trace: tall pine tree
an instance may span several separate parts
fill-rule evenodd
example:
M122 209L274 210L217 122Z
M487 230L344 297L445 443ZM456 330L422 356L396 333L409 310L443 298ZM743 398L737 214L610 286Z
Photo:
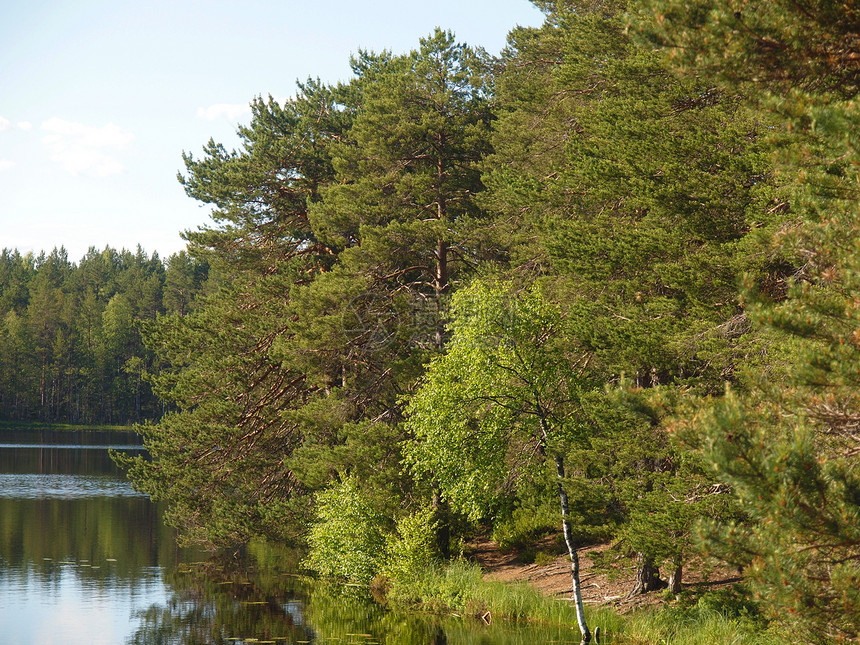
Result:
M756 304L754 322L778 339L762 362L767 378L752 378L748 394L728 400L714 412L709 425L710 456L720 475L733 485L750 521L715 529L709 545L722 556L742 566L756 594L770 616L811 641L824 643L854 641L860 634L860 474L857 465L860 410L857 318L860 284L857 208L860 112L857 107L860 15L853 3L746 2L731 6L702 1L689 3L653 0L640 13L652 26L643 32L652 40L670 48L680 70L713 74L763 112L769 112L790 135L775 157L775 175L783 186L780 206L788 224L763 240L762 253L781 258L792 270L775 290L750 280L748 298Z

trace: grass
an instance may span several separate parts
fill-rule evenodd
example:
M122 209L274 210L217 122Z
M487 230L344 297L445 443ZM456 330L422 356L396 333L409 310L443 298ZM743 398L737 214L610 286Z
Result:
M600 627L602 643L612 643L616 645L787 645L788 641L768 632L766 624L751 614L735 596L708 594L695 601L687 598L687 606L668 605L661 608L647 609L631 615L622 615L608 607L586 607L586 617L590 628ZM479 566L458 560L448 566L423 571L421 578L389 591L389 601L414 605L436 612L450 612L485 620L504 620L552 626L576 626L574 603L566 599L549 598L525 583L506 583L484 580Z
M785 645L789 642L768 631L765 625L741 618L729 616L713 609L695 607L685 610L677 610L673 608L665 608L640 613L629 618L622 633L624 637L621 643L633 645Z

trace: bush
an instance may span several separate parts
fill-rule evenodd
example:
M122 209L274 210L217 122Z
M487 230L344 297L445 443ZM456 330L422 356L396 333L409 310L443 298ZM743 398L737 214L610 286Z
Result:
M395 534L388 536L385 557L385 563L382 569L382 574L387 577L393 588L392 592L397 597L404 597L410 594L410 588L420 585L427 572L437 564L434 552L434 542L436 523L433 518L434 514L432 509L427 509L405 517L398 521Z
M493 530L492 539L497 542L502 549L507 549L527 546L536 539L559 529L560 523L557 507L550 505L545 505L537 508L518 508L514 510L510 518L497 523Z
M728 588L709 592L699 597L696 605L699 610L716 612L732 619L747 619L764 623L758 607L752 599L746 587L741 585L737 585Z
M380 568L385 554L386 541L385 532L386 518L372 509L362 497L355 482L351 478L319 495L316 512L316 520L312 526L308 537L309 555L301 564L325 576L340 577L359 584L369 584Z

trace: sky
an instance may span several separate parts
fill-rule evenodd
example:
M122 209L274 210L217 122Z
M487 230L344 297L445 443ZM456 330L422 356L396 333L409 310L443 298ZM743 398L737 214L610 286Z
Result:
M539 26L544 16L527 0L351 0L31 0L5 3L0 14L0 247L38 254L64 245L72 262L80 261L90 247L135 250L138 245L165 258L185 247L179 232L208 224L210 208L187 197L177 179L183 151L198 154L210 138L231 148L237 147L236 127L250 119L249 103L255 96L286 98L294 93L296 81L313 77L329 83L350 79L349 57L360 49L406 53L437 26L453 31L459 41L499 54L513 26Z

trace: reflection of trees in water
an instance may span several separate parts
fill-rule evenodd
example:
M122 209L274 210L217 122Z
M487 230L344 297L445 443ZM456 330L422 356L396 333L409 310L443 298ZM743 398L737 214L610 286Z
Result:
M175 532L160 521L158 508L145 497L136 494L114 464L107 449L107 445L129 445L140 439L131 433L89 431L3 430L0 451L0 478L4 486L0 498L0 557L3 561L3 580L31 581L44 587L70 576L109 589L132 589L143 580L152 578L156 567L173 568L183 555L176 547Z
M375 602L368 591L359 587L339 586L316 582L308 591L306 610L309 623L319 643L351 643L376 642L388 645L447 645L452 642L461 645L532 645L536 643L572 642L574 632L579 643L579 633L575 624L567 627L539 627L495 621L491 626L477 619L459 617L439 607L437 612L426 607L412 611L386 607Z
M225 644L235 642L236 638L245 639L274 640L292 642L299 640L310 640L309 635L299 626L294 625L288 612L270 607L244 606L225 598L212 597L183 600L174 597L165 606L154 605L136 615L141 624L128 642L137 645L197 645L202 643Z
M18 430L3 429L0 439L0 473L36 473L123 476L121 470L112 460L108 447L138 455L142 448L140 436L133 432L121 431L91 430L77 431L69 430L61 431L24 429Z
M154 605L136 615L141 624L128 642L137 645L196 645L200 643L226 644L236 642L231 638L288 641L311 640L311 633L296 618L302 615L294 609L300 590L285 576L286 572L277 567L259 567L259 561L245 552L236 557L214 556L207 561L178 567L164 580L172 595L165 605Z
M75 567L76 575L87 580L109 580L113 584L134 585L142 575L151 575L151 568L159 566L174 567L181 556L175 545L175 531L160 524L158 510L148 499L141 497L93 497L77 499L26 499L0 498L0 553L5 561L6 575L36 576L45 583L54 579L70 565L60 565L62 561L84 562L100 568Z
M435 631L433 635L432 645L447 645L448 641L447 637L444 631L441 627L437 626Z
M274 640L278 643L294 643L298 641L355 643L374 642L389 645L530 645L534 643L569 640L575 625L568 628L539 628L496 622L489 626L480 621L427 612L394 610L374 601L367 589L315 581L295 575L297 558L292 554L256 545L235 557L219 556L203 562L178 566L165 580L171 593L168 603L152 606L136 615L139 625L129 645L232 645L236 639Z

